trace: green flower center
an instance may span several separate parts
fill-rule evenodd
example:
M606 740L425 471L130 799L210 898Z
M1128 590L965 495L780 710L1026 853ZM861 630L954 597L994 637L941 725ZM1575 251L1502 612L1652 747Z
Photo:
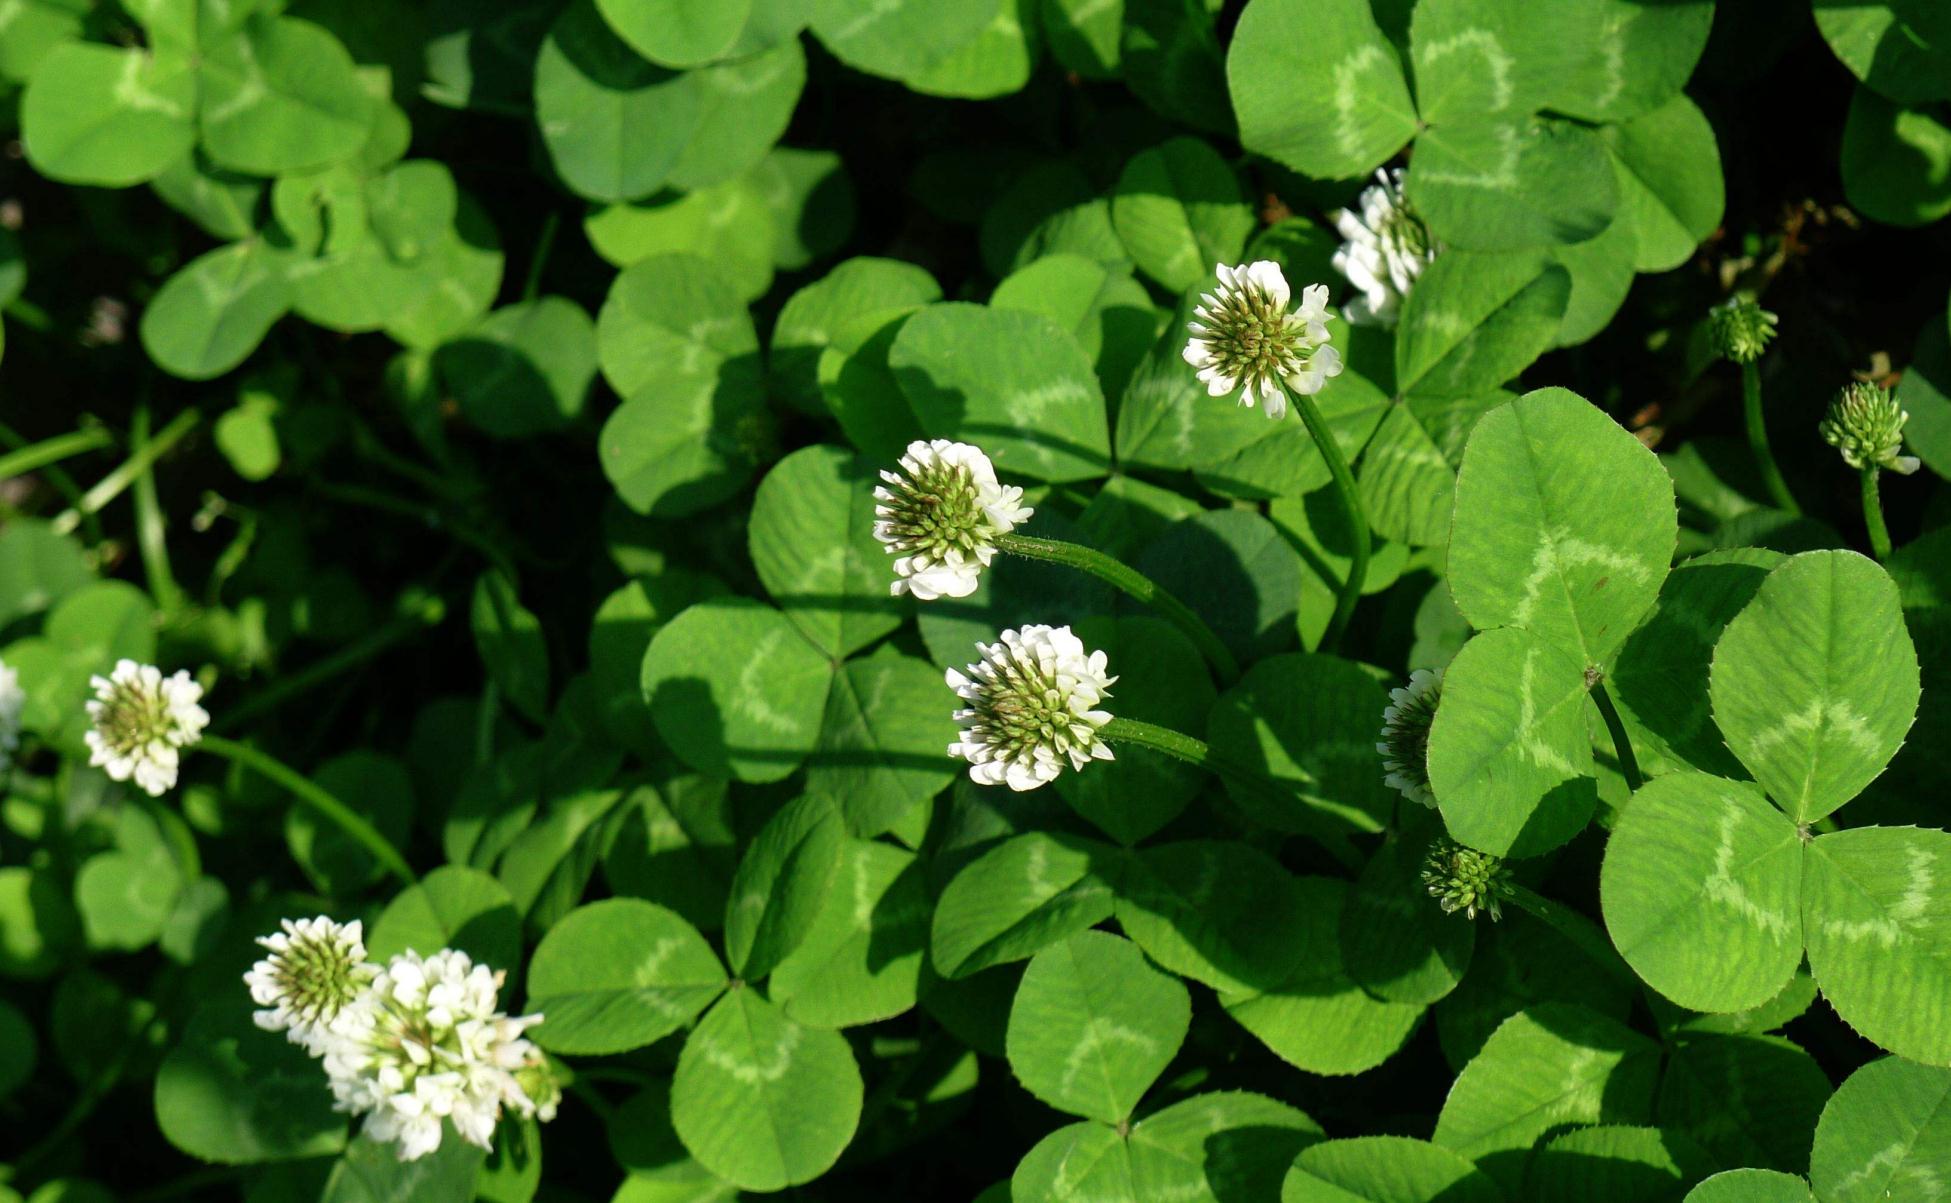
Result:
M960 465L932 464L898 484L887 486L892 499L881 502L889 533L912 553L923 553L935 561L944 560L952 549L973 560L977 549L991 545L999 532L982 504L980 490L970 470Z
M304 1018L315 1021L328 1020L358 995L362 986L351 950L341 942L298 939L290 942L285 951L272 956L273 977L287 996L289 1009Z
M971 707L976 713L976 722L990 743L1013 756L1027 758L1036 747L1048 747L1062 754L1080 742L1073 732L1079 721L1070 704L1070 694L1054 678L1035 667L1014 663L998 669L997 678Z
M1215 366L1222 375L1245 381L1288 376L1298 371L1308 358L1304 324L1287 313L1269 293L1254 285L1220 290L1218 308L1209 310L1205 340Z
M1494 921L1501 916L1500 901L1509 894L1508 872L1501 858L1445 840L1440 840L1429 850L1421 876L1429 892L1445 913L1465 912L1473 920L1479 911L1487 912Z
M95 718L95 725L105 744L117 755L127 756L155 742L165 741L172 726L168 706L160 689L152 691L138 681L115 683Z

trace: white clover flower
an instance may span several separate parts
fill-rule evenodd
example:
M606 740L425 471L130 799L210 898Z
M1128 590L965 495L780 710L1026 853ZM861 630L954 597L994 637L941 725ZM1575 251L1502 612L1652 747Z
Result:
M1390 690L1390 703L1384 711L1381 738L1375 747L1383 759L1386 784L1396 789L1407 799L1434 809L1436 801L1429 787L1427 751L1430 730L1441 695L1443 670L1418 669L1413 672L1407 685Z
M14 751L19 747L22 713L26 699L25 692L19 687L17 670L0 661L0 773L11 767Z
M1069 627L1033 626L1002 632L999 643L977 646L982 658L963 673L948 669L945 680L969 706L953 715L965 727L947 752L970 762L970 778L982 785L1006 784L1017 792L1036 788L1058 777L1065 762L1080 770L1093 759L1113 760L1113 753L1097 732L1113 716L1096 708L1117 678L1106 674L1107 658L1103 651L1088 652Z
M504 1107L545 1120L553 1118L557 1096L551 1083L539 1106L530 1089L543 1094L544 1058L523 1033L543 1020L541 1015L510 1017L495 1008L504 975L472 962L464 952L448 949L424 958L410 951L395 956L341 1014L323 1059L338 1111L366 1115L365 1133L376 1141L396 1143L401 1161L414 1160L437 1149L442 1138L442 1120L450 1122L463 1140L487 1150Z
M1339 352L1328 343L1326 286L1317 284L1304 288L1299 309L1289 312L1290 290L1278 263L1263 260L1237 267L1215 266L1219 287L1203 296L1188 327L1191 336L1182 355L1214 398L1239 392L1239 404L1252 407L1258 398L1270 420L1284 415L1288 404L1282 384L1298 393L1312 396L1343 369Z
M1332 216L1345 241L1332 258L1333 265L1363 294L1343 308L1350 323L1394 325L1403 298L1439 249L1432 241L1425 226L1408 203L1403 192L1403 169L1378 170L1375 183L1363 191L1358 202L1360 211L1339 210Z
M882 471L883 487L877 487L874 534L896 558L891 594L911 593L921 601L970 595L978 587L980 572L994 560L996 538L1028 520L1035 511L1021 504L1022 489L999 484L990 458L973 445L941 439L911 442L900 462L900 471Z
M286 1031L287 1039L316 1056L325 1053L334 1038L334 1025L379 970L367 961L360 921L340 925L325 915L310 919L282 920L282 931L257 940L271 955L257 962L244 977L254 1003L265 1009L253 1013L257 1026L269 1031Z
M157 797L176 784L181 749L196 744L210 717L198 704L203 691L183 670L165 679L158 668L126 659L119 661L110 676L90 678L96 697L86 705L93 728L86 736L91 765L102 766L114 781L134 780L138 787Z

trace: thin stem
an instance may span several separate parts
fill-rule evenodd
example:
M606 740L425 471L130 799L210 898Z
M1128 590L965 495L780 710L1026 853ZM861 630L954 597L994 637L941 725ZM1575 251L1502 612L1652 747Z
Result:
M1151 608L1179 628L1203 653L1223 683L1229 685L1239 677L1239 665L1228 648L1196 613L1163 588L1115 558L1081 545L1011 533L998 537L997 545L1001 550L1027 558L1065 565L1092 575Z
M380 864L407 885L417 884L417 877L400 851L366 819L337 798L279 761L258 749L215 735L205 735L197 747L217 754L278 784L368 850Z
M1337 594L1336 605L1320 645L1323 650L1334 650L1345 633L1364 586L1371 551L1369 525L1348 462L1310 395L1287 389L1331 473L1349 530L1351 545L1348 573Z
M1638 988L1638 979L1623 963L1610 943L1593 923L1584 916L1547 898L1520 884L1512 882L1505 886L1505 897L1519 908L1548 925L1611 976L1633 988Z
M1861 497L1867 531L1873 554L1879 562L1887 560L1892 553L1892 545L1884 519L1880 501L1879 468L1868 467L1861 470Z
M145 464L135 481L133 490L137 516L137 539L151 593L164 614L173 614L183 607L185 598L173 575L166 542L166 525L159 502L152 464ZM131 427L132 446L139 455L149 442L149 409L145 402L136 408Z
M57 464L45 464L42 473L47 482L72 506L79 506L83 492L65 469ZM98 517L91 513L82 515L81 526L87 543L91 546L99 545L105 537ZM0 441L15 451L29 446L28 441L5 424L0 422Z
M1750 447L1765 484L1778 508L1797 515L1802 513L1779 469L1770 449L1762 408L1758 365L1752 361L1741 364L1746 426Z
M1591 689L1592 696L1610 733L1621 769L1630 791L1637 792L1644 782L1630 739L1619 713L1603 683L1595 682Z
M71 456L111 445L115 439L106 427L93 426L59 435L0 456L0 480L7 480L36 470Z
M536 241L522 296L525 302L534 301L539 296L542 275L548 261L558 229L560 218L559 212L551 210L545 217Z
M1214 751L1205 742L1171 729L1133 719L1114 717L1097 731L1107 741L1148 748L1219 775L1235 785L1258 794L1283 809L1299 806L1312 818L1313 812L1279 783ZM1323 827L1314 827L1308 833L1343 867L1359 873L1364 861L1343 834Z
M84 516L97 513L138 480L144 471L198 425L201 415L193 408L180 413L145 445L135 450L131 457L85 493L74 507L57 515L51 524L56 533L66 534L74 530Z
M221 719L213 725L216 731L231 731L373 658L392 646L439 622L444 615L444 607L437 598L427 597L386 624L324 659L281 679L264 691L227 710Z

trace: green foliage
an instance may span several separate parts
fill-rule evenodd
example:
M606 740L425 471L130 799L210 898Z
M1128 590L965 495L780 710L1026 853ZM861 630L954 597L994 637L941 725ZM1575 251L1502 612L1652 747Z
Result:
M0 82L17 157L0 214L0 803L0 1203L186 1198L270 1203L723 1203L759 1196L1040 1203L1923 1203L1951 1182L1951 491L1951 361L1938 224L1951 214L1951 15L1934 0L1237 0L0 0ZM335 1106L323 1062L272 1029L242 981L280 919L358 920L368 959L465 953L534 1046L470 1028L514 1066L486 1138L453 1112L419 1159ZM979 648L1032 625L1067 626L1113 681L1067 737L1108 752L1028 790L970 775L971 728L1062 705L1071 678L976 721ZM1031 511L953 593L923 601L877 512L884 473L928 441L972 444ZM1340 372L1278 399L1202 379L1189 325L1213 326L1227 270L1264 260L1320 318ZM96 751L89 701L121 660L188 673L211 720L154 796ZM1852 381L1894 399L1868 481L1820 440L1822 406ZM1710 315L1737 295L1779 316L1771 338L1726 364Z

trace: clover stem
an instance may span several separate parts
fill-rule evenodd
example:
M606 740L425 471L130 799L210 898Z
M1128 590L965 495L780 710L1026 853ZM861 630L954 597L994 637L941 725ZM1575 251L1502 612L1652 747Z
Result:
M1595 682L1591 688L1591 694L1610 733L1621 770L1630 791L1637 792L1644 782L1627 730L1615 705L1603 683Z
M85 493L71 508L57 515L50 524L57 534L65 534L73 531L83 518L98 512L138 480L149 467L199 424L202 415L190 408L180 413L158 433L137 449L127 460Z
M236 730L246 722L366 662L392 646L438 623L444 616L445 608L438 596L428 595L402 603L401 612L390 621L324 659L281 679L265 691L228 710L214 726L219 730Z
M269 755L255 748L219 736L206 734L196 746L225 758L242 767L256 772L284 788L371 853L380 864L407 885L417 884L417 877L401 852L366 819L336 797Z
M1319 646L1324 650L1335 650L1346 630L1364 586L1371 551L1369 526L1348 462L1310 395L1287 389L1330 471L1348 525L1351 545L1348 572L1338 591L1335 608Z
M1230 651L1205 622L1186 605L1152 580L1116 559L1083 545L1022 535L1011 531L995 538L998 549L1027 558L1068 566L1093 576L1158 612L1189 638L1211 664L1224 686L1232 684L1239 677L1239 665Z
M175 613L185 605L185 598L173 575L166 540L166 523L160 506L152 463L145 463L134 481L133 494L137 517L136 532L139 549L151 593L161 611L166 615ZM150 441L150 414L148 405L144 403L137 406L132 419L131 442L139 457Z
M1861 469L1861 498L1867 532L1874 556L1880 562L1887 560L1893 549L1884 519L1880 499L1879 478L1880 470L1874 466Z
M1504 897L1513 904L1546 924L1610 975L1636 989L1639 983L1629 968L1625 967L1609 942L1588 919L1520 884L1511 881L1505 885Z
M1150 749L1219 775L1236 787L1258 794L1282 809L1300 806L1311 816L1312 812L1288 790L1259 771L1251 769L1215 752L1205 742L1171 729L1129 718L1114 717L1097 730L1100 737L1114 743L1124 743ZM1318 827L1307 832L1343 867L1359 873L1364 863L1363 859L1343 833Z
M0 456L0 480L12 479L74 455L105 447L113 443L113 436L105 427L92 426L52 437Z
M1802 512L1789 489L1770 448L1762 408L1758 365L1754 361L1741 364L1746 430L1751 451L1768 490L1778 508L1797 515Z

